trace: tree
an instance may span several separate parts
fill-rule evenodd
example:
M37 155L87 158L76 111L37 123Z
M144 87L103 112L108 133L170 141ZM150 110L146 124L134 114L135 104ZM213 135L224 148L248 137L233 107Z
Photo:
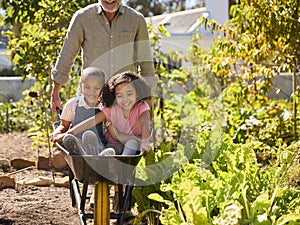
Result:
M300 16L299 10L300 6L300 1L289 0L287 1L265 0L261 1L257 0L242 0L237 4L233 5L230 10L232 18L223 26L218 24L213 20L201 19L201 23L214 32L220 35L215 42L209 54L204 56L203 60L207 63L209 67L220 79L224 86L234 79L249 80L254 80L254 91L266 93L270 90L271 84L270 78L282 73L288 72L294 74L294 135L296 138L297 106L296 75L299 71L299 64L300 56L299 52L300 42L299 36L300 28L300 24L298 20ZM257 81L257 75L264 75L265 79L260 82Z
M8 37L9 41L7 51L17 73L21 75L24 79L31 77L36 79L35 85L31 92L25 97L25 101L22 104L22 112L30 121L34 121L35 126L32 126L32 131L40 131L39 137L44 137L39 141L44 144L49 130L51 113L49 107L49 98L51 91L50 71L57 58L65 36L69 22L74 12L78 9L96 1L74 1L70 0L64 1L42 0L23 1L21 5L18 0L4 0L0 2L0 8L4 9L5 13L1 16L2 22L0 26L10 28L6 31L2 31L2 35ZM69 86L63 88L61 97L64 100L75 93L76 85L70 81ZM78 68L81 60L77 60L74 66Z
M144 15L145 17L157 15L160 15L164 13L166 9L165 5L161 2L160 1L142 0L129 0L127 3L127 5L135 9Z
M173 0L169 1L165 0L128 0L126 4L133 8L142 13L145 17L151 16L160 15L164 13L169 13L173 12L182 11L186 9L185 4L186 6L186 0L181 0L177 1Z
M4 0L0 2L0 7L7 12L2 16L3 20L2 26L11 28L7 32L3 32L3 35L8 36L9 41L8 48L8 52L14 65L14 66L23 77L30 76L36 77L37 80L49 77L51 67L55 62L63 42L64 37L70 20L74 12L78 9L96 1L77 1L75 2L70 0L66 1L36 0L20 3L16 0L10 1Z

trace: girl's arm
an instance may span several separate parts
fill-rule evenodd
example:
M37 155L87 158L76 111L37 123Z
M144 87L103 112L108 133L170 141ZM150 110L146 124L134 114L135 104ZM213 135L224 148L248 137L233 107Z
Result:
M62 136L59 134L65 133L69 128L71 124L71 121L61 120L61 121L60 125L56 128L52 134L50 134L50 140L54 142L62 142L62 140L60 136Z
M125 144L128 140L133 139L135 139L139 141L141 140L137 138L137 137L133 135L127 134L121 132L110 123L111 124L107 125L107 129L110 134L113 138L114 139L119 141L123 144Z
M94 126L102 122L106 119L105 115L101 110L100 112L96 114L96 115L89 118L83 121L70 129L70 130L66 133L75 135L79 133L89 129Z
M121 143L125 144L128 140L133 139L135 139L139 141L141 145L141 151L146 152L150 151L151 150L150 141L150 115L149 111L146 111L142 113L140 117L141 129L142 136L139 138L133 135L127 134L121 132L110 124L107 128L111 135L115 140L119 140Z

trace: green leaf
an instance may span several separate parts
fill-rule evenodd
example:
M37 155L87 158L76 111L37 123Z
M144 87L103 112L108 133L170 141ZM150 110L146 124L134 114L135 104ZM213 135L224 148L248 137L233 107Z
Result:
M166 30L166 26L162 24L159 24L157 27L157 28L159 31L160 32L167 37L170 37L171 36L167 29Z
M300 215L298 214L286 214L288 215L284 215L280 217L276 223L276 225L284 225L289 222L292 221L296 222L300 222Z
M153 193L149 195L148 196L149 199L164 203L168 203L171 201L166 200L160 195L157 193Z

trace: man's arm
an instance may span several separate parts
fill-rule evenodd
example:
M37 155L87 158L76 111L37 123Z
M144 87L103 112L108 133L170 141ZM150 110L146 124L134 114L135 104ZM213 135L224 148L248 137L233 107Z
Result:
M51 107L52 111L56 111L56 108L62 109L62 105L59 93L62 85L64 85L69 82L70 78L69 76L73 64L75 59L79 52L81 43L83 42L83 32L80 21L77 16L77 13L75 13L71 21L61 50L55 65L51 73L51 78L54 84L51 96Z
M149 37L148 29L146 21L144 17L140 17L138 21L138 30L136 36L135 44L136 50L136 59L141 69L141 75L144 77L149 76L153 76L154 74L153 56L150 44Z
M155 76L154 66L153 61L153 57L152 50L150 45L148 29L146 21L144 17L141 17L139 21L139 27L135 42L137 64L138 64L141 70L141 74L151 87L151 89L152 89L156 88L157 84L157 80Z

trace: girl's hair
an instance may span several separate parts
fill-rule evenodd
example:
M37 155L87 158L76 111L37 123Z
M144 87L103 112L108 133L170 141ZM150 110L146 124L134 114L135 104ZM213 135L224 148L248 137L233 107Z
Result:
M99 78L102 85L105 81L105 75L103 71L99 68L95 67L88 67L84 69L83 69L81 73L80 81L82 84L86 80L88 76L94 76ZM80 96L82 95L82 91L80 87L78 86L76 93L76 96Z
M81 74L80 82L84 82L87 77L90 76L95 76L99 78L100 78L102 85L105 81L105 75L103 71L99 68L95 67L88 67L84 69L83 70Z
M130 71L125 71L127 72L120 73L113 76L105 83L102 89L101 94L101 102L104 106L109 107L113 105L115 101L115 90L117 86L123 83L132 83L132 84L136 91L137 95L137 102L144 100L151 97L151 89L143 77L135 73Z

